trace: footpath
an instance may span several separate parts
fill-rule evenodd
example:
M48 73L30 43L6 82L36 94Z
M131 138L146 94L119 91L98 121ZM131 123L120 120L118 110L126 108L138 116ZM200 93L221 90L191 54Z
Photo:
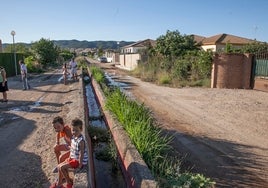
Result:
M57 175L51 172L56 165L56 161L53 149L55 142L55 133L51 125L52 118L59 115L64 118L66 124L70 124L71 120L77 117L83 119L83 114L81 111L81 103L80 101L82 93L81 80L78 82L71 82L66 85L59 81L61 74L60 70L53 70L53 71L38 75L30 75L29 82L31 86L30 90L22 91L22 84L19 76L15 77L8 77L8 84L9 88L8 95L8 103L0 103L0 159L0 187L13 187L11 188L24 187L31 188L42 187L47 188L57 179Z
M85 110L83 84L82 78L77 82L69 82L66 86L58 79L62 76L60 70L55 70L44 74L36 75L31 75L29 82L31 86L30 90L22 90L22 84L19 76L8 78L9 91L8 92L8 103L0 103L0 159L0 187L24 187L31 188L42 187L47 188L57 180L57 175L51 172L56 165L56 161L54 153L52 149L55 143L55 133L51 125L52 118L59 115L64 118L66 124L70 124L71 120L77 117L84 120L86 127L88 122ZM138 157L139 155L128 139L123 130L118 127L109 113L105 111L104 113L108 116L107 121L112 130L122 161L123 174L128 178L128 187L155 187L155 183L152 176L148 173L147 165ZM95 187L93 167L93 162L90 158L88 170L76 173L74 183L75 188ZM95 84L96 92L102 105L105 99L104 99L99 88ZM88 142L88 146L92 145L86 134ZM9 141L12 137L12 142Z

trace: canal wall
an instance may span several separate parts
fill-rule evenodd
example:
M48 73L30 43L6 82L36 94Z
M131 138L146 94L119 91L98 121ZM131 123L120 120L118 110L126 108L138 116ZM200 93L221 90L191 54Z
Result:
M92 150L93 151L91 140L88 133L89 120L88 119L88 110L86 101L87 101L85 93L85 86L83 80L83 78L80 78L80 81L76 84L80 84L79 85L77 93L78 96L77 101L80 107L81 108L75 109L78 115L83 121L84 122L83 127L83 134L85 138L86 142L86 145L88 149L87 152L88 152L89 160L88 165L83 168L84 169L75 170L74 173L74 183L73 188L95 188L96 186L95 181L94 166Z
M98 83L91 77L92 82L91 82L98 101L101 107L107 124L110 130L117 148L119 156L121 163L121 168L128 187L133 188L141 188L145 187L148 188L152 188L157 187L157 183L155 180L148 167L131 141L129 137L121 125L115 120L110 112L104 108L105 102L105 97Z

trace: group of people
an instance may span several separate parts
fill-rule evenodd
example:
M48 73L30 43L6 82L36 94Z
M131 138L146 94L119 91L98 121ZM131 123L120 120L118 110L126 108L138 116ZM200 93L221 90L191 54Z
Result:
M85 139L82 134L82 129L83 123L80 119L76 118L72 120L71 124L71 128L67 125L65 125L63 118L60 116L58 116L53 119L52 123L53 127L56 132L56 143L54 147L54 153L55 153L58 165L53 170L54 173L58 173L58 177L57 181L50 186L50 188L65 188L63 184L64 184L66 180L66 188L73 188L73 179L70 178L69 173L69 169L74 169L81 168L88 163L88 159L87 148L85 143Z
M68 72L67 63L64 63L62 70L63 68L63 75L64 83L66 86L67 82L67 78L69 74L71 74L71 78L75 81L79 80L78 79L77 68L78 64L77 63L74 59L73 57L69 63L70 71L70 73Z
M8 102L7 95L7 91L9 91L7 79L6 71L4 67L0 66L0 91L2 94L4 99L0 100L3 104L3 102ZM30 89L30 86L28 82L27 76L28 72L27 73L27 68L23 60L20 60L19 63L21 72L21 76L23 84L23 90L27 90Z
M78 65L76 61L75 61L73 57L69 63L70 71L70 73L68 71L67 64L68 63L64 63L63 68L63 73L64 83L66 86L67 82L67 78L69 74L71 74L72 79L76 81L78 80L77 67ZM7 77L6 72L4 67L0 66L0 92L2 93L3 97L3 98L0 102L8 102L7 95L8 88ZM27 67L23 60L19 60L19 62L21 73L21 78L23 85L23 90L28 90L30 89L30 85L28 81L28 74Z

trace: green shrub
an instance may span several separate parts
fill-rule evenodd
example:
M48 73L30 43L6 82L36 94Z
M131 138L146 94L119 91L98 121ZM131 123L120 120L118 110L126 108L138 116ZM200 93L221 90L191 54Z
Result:
M98 67L94 66L90 66L89 69L91 73L95 80L99 83L103 83L105 79L105 77L103 71Z
M161 187L180 187L185 185L189 185L189 187L211 187L214 183L210 179L198 174L183 173L179 172L181 162L177 159L167 155L171 152L171 148L170 143L173 137L163 136L162 134L162 130L156 127L150 111L143 104L139 104L134 101L130 100L118 89L113 91L107 96L106 107L108 109L115 115L118 120L122 125L128 134L132 141L154 175L160 182Z
M24 61L27 67L28 72L33 73L39 73L43 72L42 66L41 66L33 56L28 56L28 57L24 59Z
M135 101L131 100L117 88L104 91L106 95L106 102L105 107L111 111L124 128L143 159L159 182L159 187L172 187L207 188L211 187L216 183L200 174L195 174L187 172L180 172L181 161L176 157L168 154L173 152L170 143L173 137L167 136L163 136L163 133L161 129L157 127L150 110L143 105L145 104L139 104ZM91 67L90 69L94 78L98 77L101 73L99 69ZM104 155L105 157L109 156L109 152L106 151Z
M172 80L169 74L167 73L162 72L159 74L158 75L159 84L163 84L163 85L167 84L171 84Z

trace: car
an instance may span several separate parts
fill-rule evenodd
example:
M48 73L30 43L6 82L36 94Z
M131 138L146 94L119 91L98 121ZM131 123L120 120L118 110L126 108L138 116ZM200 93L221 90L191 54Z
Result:
M106 57L100 57L99 60L101 63L107 63L108 62Z

